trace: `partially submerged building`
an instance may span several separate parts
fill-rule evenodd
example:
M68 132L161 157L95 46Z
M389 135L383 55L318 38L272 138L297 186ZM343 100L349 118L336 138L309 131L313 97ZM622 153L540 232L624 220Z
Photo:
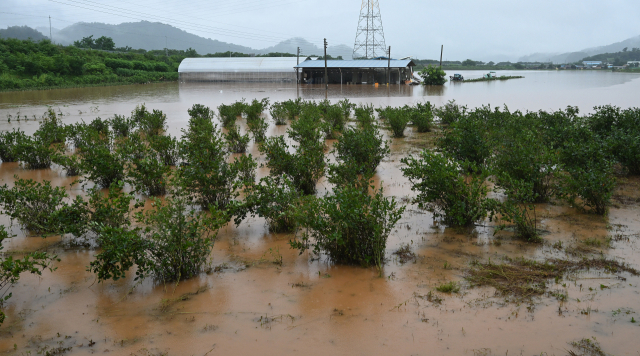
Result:
M178 69L180 82L289 82L296 83L297 79L296 71L295 67L298 62L297 57L232 57L228 58L187 58L182 61Z
M308 57L233 57L231 58L187 58L182 61L178 69L180 82L283 82L309 84L324 84L325 60L314 60ZM415 63L409 59L389 60L385 58L378 59L350 60L327 60L328 84L372 84L376 83L385 84L389 81L393 84L400 84L412 79Z
M389 81L389 73L391 78L390 83L395 84L404 83L413 78L413 68L415 64L412 60L408 59L390 60L384 58L380 59L348 60L327 60L328 84L372 84L377 83L384 84ZM313 84L324 84L325 60L307 60L296 66L300 71L300 83Z

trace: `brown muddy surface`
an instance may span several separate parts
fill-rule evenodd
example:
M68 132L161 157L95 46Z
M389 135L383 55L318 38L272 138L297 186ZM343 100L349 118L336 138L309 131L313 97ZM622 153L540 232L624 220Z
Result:
M15 252L45 249L60 256L56 271L37 276L26 275L12 288L13 295L4 308L8 317L0 331L0 354L35 355L71 347L65 354L167 355L297 354L316 355L567 355L572 341L594 337L606 353L617 355L640 355L640 323L632 323L630 318L640 321L640 278L624 273L582 272L548 284L548 291L568 295L562 302L549 293L529 301L498 297L492 288L472 288L463 278L472 261L500 261L502 257L559 258L608 257L640 269L640 178L622 177L608 216L587 215L561 202L536 205L541 229L545 230L544 244L529 244L511 238L509 232L494 233L495 223L488 222L470 229L452 229L439 226L431 214L409 203L414 194L400 170L400 159L431 145L434 133L420 134L408 128L404 139L391 139L392 154L377 168L376 185L408 206L387 244L387 262L380 277L376 269L334 265L325 259L315 260L288 247L290 235L269 233L262 219L247 219L238 227L230 225L220 231L211 256L213 271L177 285L156 285L149 280L139 284L130 279L100 284L86 269L96 251L70 246L65 239L26 236L16 225L11 228L16 237L5 243L6 250ZM170 133L177 136L188 121L187 108L198 102L212 107L240 99L270 97L272 102L299 96L308 99L322 99L326 93L318 88L290 88L161 84L145 86L96 88L0 94L0 130L18 127L30 134L37 128L37 121L5 122L5 114L41 115L48 104L64 113L63 123L129 113L139 103L146 102L149 109L162 109L168 116ZM438 104L451 99L474 106L478 99L472 95L461 99L449 94L459 89L447 85L440 94L413 87L381 88L345 86L331 89L330 100L348 97L353 101L395 106L427 99ZM69 187L72 181L56 166L48 170L26 170L14 163L0 164L0 184L11 183L13 176L53 181L55 185ZM536 99L527 107L527 98L519 98L507 89L500 89L506 99L497 105L516 99L524 109L559 108L576 102L565 101L561 106ZM613 90L620 92L640 87L638 76L632 77L599 87L603 93ZM460 293L447 294L434 291L437 286L450 280L462 283ZM404 262L393 253L405 244L416 255ZM320 196L332 189L323 179L318 185ZM598 89L596 83L587 89L575 84L574 94ZM270 126L269 135L285 134L286 128ZM248 152L263 162L255 144L251 143ZM618 106L637 106L636 101L619 99ZM86 194L79 186L69 188L69 195ZM379 89L398 94L379 95ZM258 178L269 172L260 168ZM0 219L8 227L7 216ZM247 123L240 121L243 132Z

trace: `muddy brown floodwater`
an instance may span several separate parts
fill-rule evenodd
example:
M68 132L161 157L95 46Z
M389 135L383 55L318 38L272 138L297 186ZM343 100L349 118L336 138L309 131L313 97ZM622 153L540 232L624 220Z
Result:
M621 178L610 212L605 218L584 214L563 203L537 205L541 228L547 231L544 244L528 244L511 238L506 231L494 236L494 224L488 221L471 229L452 229L439 226L432 215L408 203L414 194L400 170L400 159L429 146L434 134L419 134L408 129L405 139L391 139L392 154L378 168L375 183L408 207L389 239L382 278L377 270L331 264L325 259L315 260L288 247L289 235L269 233L262 219L247 219L238 227L230 225L220 231L211 256L214 271L175 285L155 285L151 280L136 284L131 278L115 282L96 283L95 276L85 270L97 251L67 247L62 238L29 237L15 225L10 230L17 236L5 243L6 250L15 252L45 249L61 257L54 272L44 272L42 277L26 275L12 288L13 296L5 305L7 319L0 330L0 353L32 356L71 347L66 354L162 355L288 355L567 355L573 342L587 337L597 341L605 352L616 355L640 355L640 324L630 320L640 320L640 278L625 273L581 272L550 283L547 290L568 295L563 301L548 293L530 301L510 302L490 288L473 288L463 278L472 261L498 261L503 257L524 257L529 259L604 257L628 263L631 267L640 268L640 179ZM356 102L396 106L428 100L438 105L452 99L472 107L488 103L522 110L557 109L576 104L585 113L595 105L612 104L624 107L639 106L640 76L620 73L529 72L525 79L503 82L448 85L440 89L400 86L377 88L369 86L333 86L327 94L319 87L285 87L274 85L197 85L175 84L0 93L0 129L20 128L30 134L39 127L32 115L40 116L48 104L64 114L63 123L130 113L139 102L168 114L169 133L178 136L188 121L187 109L196 102L212 107L237 100L270 97L272 102L294 98L339 100L345 96ZM65 177L58 166L45 170L26 170L14 163L0 164L1 183L12 184L13 176L52 181L55 185L68 187L73 180ZM462 283L460 293L447 294L434 291L437 286L450 280ZM393 252L406 244L416 256L403 262ZM5 115L19 112L30 120L6 122ZM330 192L331 188L325 180L319 182L319 196ZM270 126L269 135L285 134L286 128ZM248 152L265 162L253 143ZM68 191L71 196L87 193L76 186ZM8 227L11 221L4 215L0 221ZM464 77L480 76L481 72L469 72ZM258 170L258 178L268 171Z

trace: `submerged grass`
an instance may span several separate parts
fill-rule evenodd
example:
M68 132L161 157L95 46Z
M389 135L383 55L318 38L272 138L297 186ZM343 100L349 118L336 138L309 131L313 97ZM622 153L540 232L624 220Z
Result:
M511 259L507 258L504 263L497 264L490 261L486 263L475 262L464 277L474 286L490 286L495 288L499 294L513 296L524 299L544 294L549 280L561 278L568 273L590 270L602 270L609 273L627 272L635 276L640 275L639 271L617 261L603 258L599 259L585 259L574 261L551 259L541 262L524 259Z
M525 77L523 76L499 76L501 77L485 78L480 78L474 79L464 80L464 82L479 82L496 81L500 80L500 81L504 80L515 79L520 79Z
M171 307L177 303L191 299L191 297L199 294L204 292L210 288L208 286L204 286L193 292L186 293L176 298L172 298L162 299L160 305L159 310L163 312L167 312Z
M582 352L581 355L588 356L608 356L601 348L599 342L596 341L594 337L593 340L586 338L580 339L582 340L572 342L571 345L576 349ZM577 354L572 351L567 352L572 356Z

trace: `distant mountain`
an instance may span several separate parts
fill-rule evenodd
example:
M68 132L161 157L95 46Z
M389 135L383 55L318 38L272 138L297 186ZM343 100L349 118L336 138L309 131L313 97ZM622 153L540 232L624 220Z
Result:
M0 38L13 38L23 40L31 39L35 41L39 41L43 39L48 39L48 37L44 35L40 32L34 29L27 26L13 26L6 29L0 29Z
M311 55L322 56L324 52L323 48L313 44L302 38L297 37L281 42L276 45L257 51L261 54L265 54L273 52L288 53L296 53L298 47L300 47L301 55L309 56ZM333 57L341 56L345 59L351 59L353 51L352 48L345 45L338 45L336 46L328 46L327 50L327 54Z
M640 48L640 36L636 36L625 40L608 45L584 49L576 52L560 53L536 53L522 57L517 61L526 62L545 62L550 61L556 63L569 63L579 61L586 57L604 53L613 53L622 51L626 46L629 50L635 48Z
M76 23L59 31L54 38L55 42L69 45L78 40L93 35L94 39L102 36L111 37L114 41L117 47L124 47L128 46L135 49L156 50L164 49L166 47L179 50L185 50L189 48L195 49L198 53L203 54L229 51L247 53L254 53L253 49L247 47L205 38L192 34L172 26L155 22L142 21L133 23L123 23L115 25L100 23Z
M273 52L288 53L296 53L297 47L301 47L301 55L323 55L323 49L302 38L293 38L264 49L255 49L248 47L201 37L187 32L170 25L154 22L141 21L132 23L124 23L117 25L113 25L101 23L77 23L61 30L57 30L53 32L54 42L69 45L78 40L93 35L94 39L102 36L111 37L114 41L117 47L124 47L128 46L135 49L160 50L167 46L171 49L185 50L191 47L201 54L232 51L249 54L264 54ZM335 57L342 56L346 59L351 59L352 49L346 45L328 46L328 54Z

